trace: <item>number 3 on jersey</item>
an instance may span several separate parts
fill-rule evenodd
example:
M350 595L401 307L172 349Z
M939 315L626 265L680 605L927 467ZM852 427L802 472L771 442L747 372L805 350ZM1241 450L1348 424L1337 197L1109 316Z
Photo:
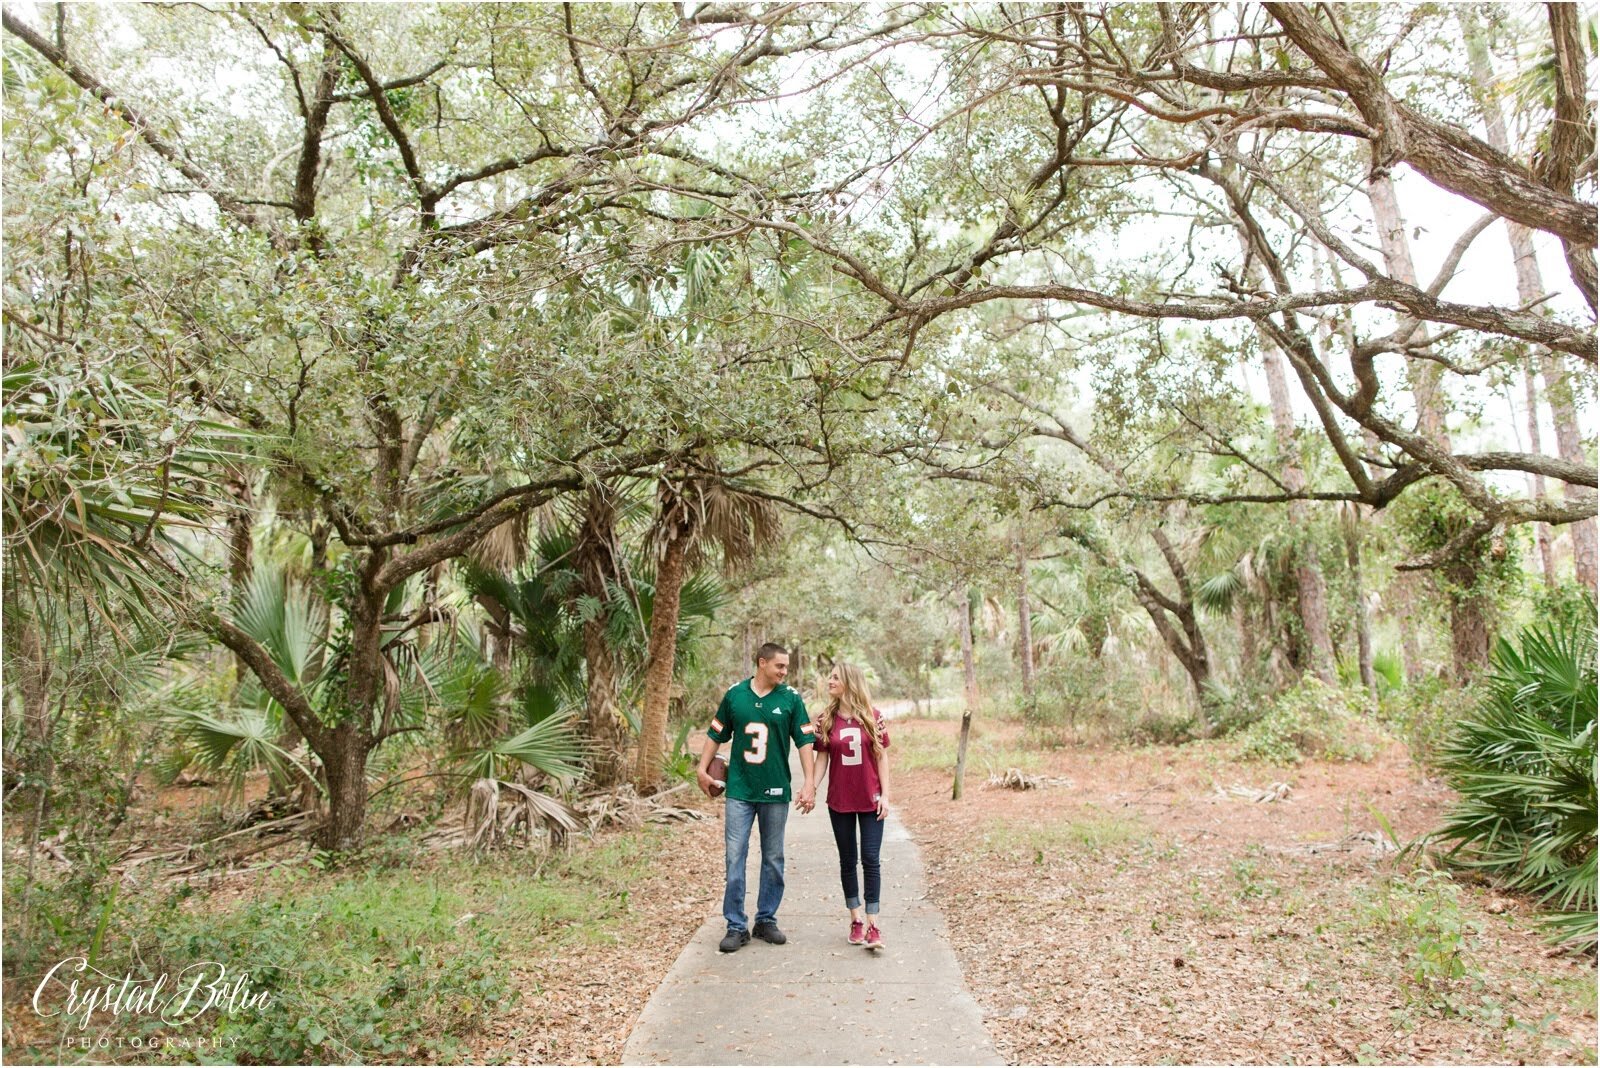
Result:
M846 751L841 754L841 765L848 766L860 765L863 761L862 746L862 731L860 727L841 727L839 731L840 742L848 747Z
M745 732L751 736L751 743L749 748L745 750L743 755L746 763L755 764L764 763L767 754L768 734L768 725L761 723L750 723L745 728Z

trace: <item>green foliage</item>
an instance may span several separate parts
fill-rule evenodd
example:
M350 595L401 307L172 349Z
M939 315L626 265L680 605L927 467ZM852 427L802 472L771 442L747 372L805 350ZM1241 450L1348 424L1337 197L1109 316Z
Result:
M226 963L230 982L247 972L250 990L271 993L269 1006L226 1014L206 1013L184 1033L214 1040L254 1064L460 1062L470 1059L473 1039L513 1008L522 994L507 961L567 945L589 950L612 941L629 914L628 889L665 857L671 837L657 827L635 832L608 836L565 854L507 853L488 861L419 856L420 842L410 833L380 838L359 866L326 873L314 864L271 872L244 898L185 885L173 890L95 896L81 917L64 912L58 897L39 896L33 907L36 952L26 959L49 961L86 951L99 931L101 970L149 978L208 960ZM17 910L6 908L8 969L15 965ZM19 866L6 865L8 906L14 903ZM60 936L42 917L55 915Z
M1439 594L1455 604L1479 599L1493 604L1517 592L1524 580L1516 528L1499 540L1486 533L1464 547L1446 566L1425 572ZM1436 478L1412 488L1386 509L1402 543L1410 553L1418 556L1442 550L1464 534L1480 516L1454 487Z
M159 565L147 549L154 539L179 552L170 534L179 526L198 526L218 494L205 467L248 459L249 446L261 437L201 417L199 412L112 372L71 365L52 372L30 361L7 367L0 388L7 445L2 466L7 596L69 604L76 601L106 618L111 606L147 613L172 604L172 568Z
M1237 733L1239 758L1283 765L1297 764L1309 758L1337 761L1370 761L1385 739L1373 719L1370 700L1364 693L1328 687L1313 676L1308 676L1273 699L1259 718Z
M1431 768L1437 765L1441 751L1454 727L1469 713L1480 698L1475 687L1459 687L1446 679L1429 676L1402 688L1384 689L1378 701L1378 719L1388 730L1405 743L1412 760L1422 767Z
M1449 855L1455 862L1493 875L1532 895L1555 912L1549 921L1551 937L1564 943L1592 947L1596 944L1597 706L1595 607L1590 600L1585 618L1531 626L1521 631L1515 643L1502 639L1494 651L1482 701L1475 714L1460 723L1443 750L1440 766L1461 797L1437 835L1454 845Z
M1096 812L1091 809L1076 818L1041 822L1006 819L989 820L975 844L990 852L1032 859L1034 863L1048 863L1064 854L1084 853L1097 854L1145 841L1150 837L1151 828L1139 819L1111 813Z
M693 720L685 720L678 726L673 742L664 757L664 776L670 783L695 783L698 760L698 749L691 750L688 743L691 734L699 724Z
M1362 910L1364 920L1394 932L1401 940L1408 976L1428 1002L1447 1008L1451 1003L1449 993L1458 982L1477 975L1469 957L1482 927L1462 914L1458 888L1447 872L1423 867L1404 875L1393 875L1384 880Z
M575 731L571 711L563 711L546 717L514 735L467 754L463 766L469 779L502 778L507 761L518 761L557 779L574 780L582 776L583 750Z

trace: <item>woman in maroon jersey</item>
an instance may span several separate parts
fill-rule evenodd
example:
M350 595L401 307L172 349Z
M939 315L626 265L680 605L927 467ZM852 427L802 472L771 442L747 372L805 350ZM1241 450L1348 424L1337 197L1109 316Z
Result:
M827 757L814 763L818 786L823 778L830 778L827 803L840 859L842 888L850 917L849 942L876 951L884 946L879 924L881 884L880 854L889 796L887 753L889 738L880 714L872 705L864 674L858 666L837 662L827 682L829 699L815 726L816 749ZM858 860L864 887L857 881Z

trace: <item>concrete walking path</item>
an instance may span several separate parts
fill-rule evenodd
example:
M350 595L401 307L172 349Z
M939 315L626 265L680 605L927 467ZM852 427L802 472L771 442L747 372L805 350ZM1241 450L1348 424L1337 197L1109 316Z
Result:
M980 1009L966 987L940 912L927 898L924 869L914 841L891 809L882 851L885 948L874 953L848 943L837 855L825 807L804 815L790 809L786 833L786 889L777 920L789 939L782 947L755 940L732 955L716 951L726 926L719 914L703 923L647 1004L624 1049L624 1064L798 1064L1004 1064L983 1027ZM753 831L748 868L746 912L753 918L758 886L759 834Z

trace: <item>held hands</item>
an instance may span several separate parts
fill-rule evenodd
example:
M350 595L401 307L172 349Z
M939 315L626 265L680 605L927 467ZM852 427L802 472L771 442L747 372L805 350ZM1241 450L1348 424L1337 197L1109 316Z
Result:
M809 813L815 808L815 787L808 782L797 794L796 807L802 814Z

